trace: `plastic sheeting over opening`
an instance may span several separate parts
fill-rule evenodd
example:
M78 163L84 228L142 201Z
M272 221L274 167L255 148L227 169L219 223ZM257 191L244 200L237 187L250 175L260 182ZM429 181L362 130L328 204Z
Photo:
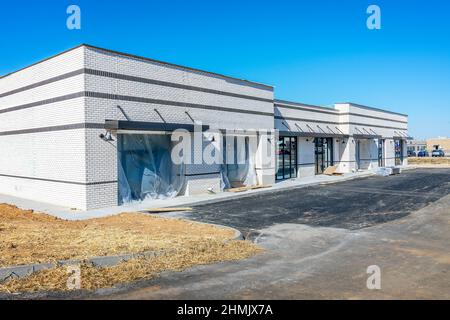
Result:
M222 187L226 189L245 186L253 186L257 184L257 177L255 167L256 143L250 142L250 137L242 136L226 136L224 139L224 164L221 169Z
M174 164L171 158L172 143L169 135L127 134L120 134L118 146L119 150L119 164L118 168L119 184L119 201L121 204L149 199L159 199L172 198L176 196L182 191L185 182L184 165L178 165Z

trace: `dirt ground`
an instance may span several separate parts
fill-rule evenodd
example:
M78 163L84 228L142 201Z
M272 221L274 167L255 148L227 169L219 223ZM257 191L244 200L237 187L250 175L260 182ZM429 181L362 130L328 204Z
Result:
M409 157L407 162L411 165L421 166L425 166L446 167L450 167L450 157Z
M0 267L12 266L35 263L54 262L61 260L81 260L97 256L116 255L149 251L166 251L171 253L157 258L130 261L115 267L98 269L87 265L83 266L83 289L99 288L137 279L152 277L157 273L167 270L178 270L195 265L244 258L257 252L258 248L253 244L242 241L230 241L235 235L234 230L179 219L165 218L137 213L126 213L110 217L81 221L66 221L47 215L19 209L15 206L0 204ZM65 289L68 276L66 268L58 268L37 273L23 280L15 280L0 285L0 291L14 292L19 291L34 291L44 289Z

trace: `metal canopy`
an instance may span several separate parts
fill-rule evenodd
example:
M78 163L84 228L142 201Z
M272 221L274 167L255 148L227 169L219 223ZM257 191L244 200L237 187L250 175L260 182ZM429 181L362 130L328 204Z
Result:
M320 138L333 137L345 138L350 136L348 134L344 134L338 127L332 129L327 125L324 126L316 125L317 129L313 128L311 125L307 124L303 125L308 129L304 130L297 122L295 125L298 131L292 131L288 125L282 120L282 124L289 130L285 131L279 131L280 136L285 136L308 137L316 137Z
M409 136L393 136L393 139L396 140L414 140L414 138Z
M156 131L160 132L163 131L168 132L172 132L179 129L183 129L190 132L194 132L195 124L180 124L172 123L150 122L124 121L120 120L105 120L105 129L108 130L118 131L118 130L141 131L150 131L148 132ZM209 126L201 125L202 131L209 130Z
M318 138L325 137L333 137L346 138L350 136L343 134L329 133L309 132L305 132L283 131L279 131L279 135L282 136L287 136L306 137L320 137Z
M414 138L407 135L409 134L405 133L407 132L397 131L394 130L395 135L393 137L394 139L401 140L413 140Z
M377 135L361 134L355 134L352 136L356 139L381 139L382 137L381 135Z

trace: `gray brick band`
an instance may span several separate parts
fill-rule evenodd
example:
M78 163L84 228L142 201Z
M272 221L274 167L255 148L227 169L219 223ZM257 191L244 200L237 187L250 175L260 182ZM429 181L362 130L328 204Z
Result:
M273 113L230 108L206 105L197 104L155 99L131 96L117 95L97 92L84 91L80 92L44 100L26 104L0 110L0 114L3 113L11 112L58 102L65 101L81 97L88 97L105 99L123 101L136 102L171 106L178 107L201 109L206 110L230 112L257 115L268 116L273 117Z

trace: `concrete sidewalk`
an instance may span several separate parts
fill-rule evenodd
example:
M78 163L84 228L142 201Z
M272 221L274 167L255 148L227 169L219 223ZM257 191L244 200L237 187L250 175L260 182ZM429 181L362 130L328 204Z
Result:
M369 171L364 172L348 173L341 176L326 176L324 175L288 180L277 183L272 187L263 189L251 190L241 193L224 192L217 194L210 194L191 196L182 196L171 199L148 200L141 202L136 202L125 205L87 211L80 211L45 203L0 194L0 203L7 203L18 207L25 210L30 209L40 212L46 213L59 218L69 220L81 220L104 217L125 212L133 212L158 207L173 207L188 206L216 202L228 199L245 197L257 193L269 193L275 190L289 189L321 184L326 183L333 183L371 176L375 173ZM406 167L401 170L412 169L412 167Z

